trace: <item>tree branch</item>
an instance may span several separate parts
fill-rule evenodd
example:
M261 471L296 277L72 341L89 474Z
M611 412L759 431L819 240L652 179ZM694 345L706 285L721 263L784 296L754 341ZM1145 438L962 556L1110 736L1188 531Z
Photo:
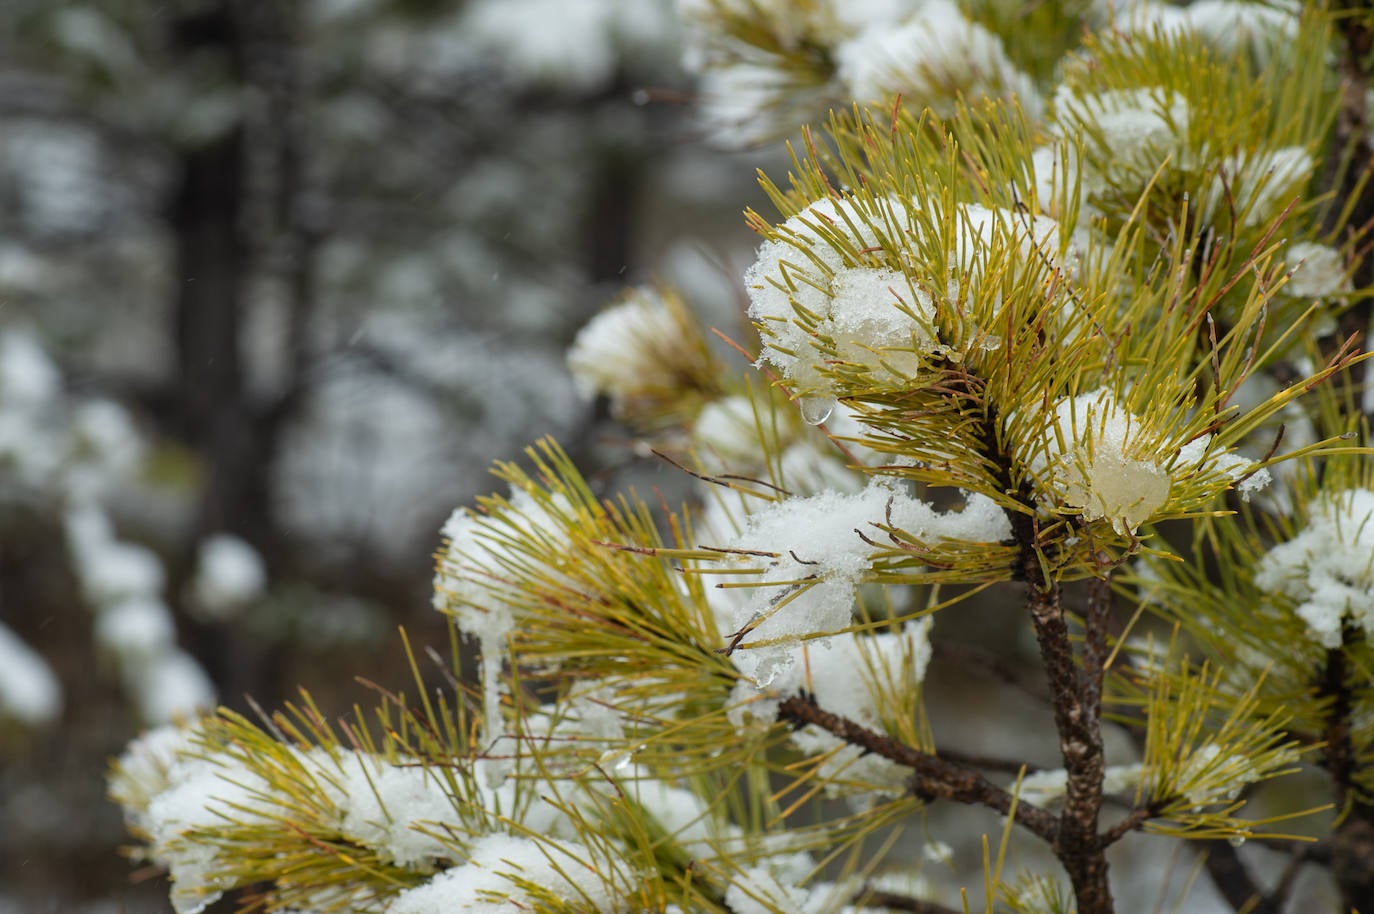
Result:
M1117 842L1155 816L1157 811L1151 806L1134 807L1129 814L1117 823L1101 833L1099 841L1102 847L1106 848Z
M1057 816L1029 804L1017 802L1014 796L976 771L927 753L819 707L809 695L793 695L780 703L777 719L799 726L815 725L849 744L890 760L913 771L912 791L919 796L952 800L969 805L979 805L1013 817L1014 821L1053 846L1060 831Z
M1110 914L1114 909L1107 877L1107 863L1097 831L1105 764L1099 722L1091 715L1075 664L1058 583L1029 578L1028 605L1054 701L1054 716L1068 781L1064 809L1059 821L1058 855L1069 874L1081 914ZM1024 562L1028 575L1040 575L1039 555L1032 549Z
M1015 495L1022 509L1005 510L1019 551L1015 572L1027 585L1027 604L1046 673L1067 781L1064 811L1058 818L1058 836L1052 844L1071 881L1079 914L1110 914L1114 911L1103 844L1098 834L1105 764L1100 725L1100 691L1109 599L1098 599L1090 609L1092 631L1085 652L1083 676L1079 677L1057 580L1047 577L1043 566L1036 502L1028 480L1012 478L1010 456L1002 452L996 432L1001 420L989 406L983 431L982 449L990 467L995 468L1002 491Z

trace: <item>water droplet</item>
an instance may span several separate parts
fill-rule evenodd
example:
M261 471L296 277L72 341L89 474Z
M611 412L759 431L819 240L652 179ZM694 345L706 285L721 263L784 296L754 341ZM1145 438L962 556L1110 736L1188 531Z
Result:
M827 421L831 415L836 405L836 400L831 397L802 397L799 402L801 416L806 423L812 425L819 425Z
M1238 848L1244 845L1247 839L1245 835L1241 834L1229 836L1227 842L1232 848Z

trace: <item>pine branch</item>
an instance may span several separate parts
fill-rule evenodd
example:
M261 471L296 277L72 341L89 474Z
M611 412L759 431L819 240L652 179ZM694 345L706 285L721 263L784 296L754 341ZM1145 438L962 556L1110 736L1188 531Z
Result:
M1102 574L1089 580L1087 609L1084 615L1084 641L1082 661L1082 669L1085 710L1093 727L1100 726L1102 703L1102 693L1111 611L1111 580L1105 557L1101 557L1103 568Z
M1053 846L1071 881L1080 914L1111 914L1114 910L1104 849L1097 832L1101 807L1105 760L1100 730L1101 658L1105 645L1105 620L1095 618L1107 612L1109 593L1097 601L1106 605L1091 612L1095 637L1101 642L1096 651L1094 669L1085 669L1081 679L1076 668L1058 581L1047 578L1042 560L1034 499L1025 480L1018 485L1011 477L1009 456L1002 453L996 437L997 417L991 409L984 430L984 455L996 469L1005 492L1015 492L1024 510L1007 510L1019 556L1017 568L1028 589L1027 604L1046 671L1067 779L1066 799Z
M1120 840L1130 833L1137 830L1146 822L1157 814L1152 803L1146 806L1133 808L1127 816L1105 831L1100 836L1100 843L1103 848L1108 847Z
M1058 583L1037 580L1041 567L1033 546L1024 562L1029 584L1028 605L1055 704L1055 721L1067 777L1066 803L1060 819L1056 853L1068 872L1081 914L1110 914L1114 909L1107 877L1107 864L1102 843L1097 834L1097 823L1102 803L1102 787L1105 765L1099 722L1092 716L1076 669Z
M796 726L815 725L849 744L888 759L913 771L912 792L920 797L945 799L970 805L982 806L1013 817L1014 821L1053 846L1061 830L1056 816L1032 805L1018 802L1014 795L998 786L976 771L927 753L819 707L809 695L793 695L779 704L778 719Z

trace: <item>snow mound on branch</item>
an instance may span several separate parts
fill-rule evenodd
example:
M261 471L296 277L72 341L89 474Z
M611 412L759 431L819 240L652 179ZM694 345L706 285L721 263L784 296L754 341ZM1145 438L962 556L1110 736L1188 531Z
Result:
M740 670L764 687L793 664L801 639L838 632L849 626L857 588L876 554L891 545L883 526L898 528L920 543L946 540L997 542L1010 537L1010 526L1003 511L985 496L970 494L962 511L944 513L878 480L857 494L841 494L833 491L803 498L786 499L751 515L744 533L724 546L742 563L754 563L765 557L760 573L743 576L749 585L748 596L734 607L730 632L743 632L734 655Z
M1313 638L1326 648L1341 647L1346 622L1362 630L1367 638L1374 633L1374 491L1361 488L1347 490L1323 497L1314 504L1307 526L1291 539L1274 547L1261 559L1254 581L1261 589L1282 594L1297 601L1296 613L1307 625Z

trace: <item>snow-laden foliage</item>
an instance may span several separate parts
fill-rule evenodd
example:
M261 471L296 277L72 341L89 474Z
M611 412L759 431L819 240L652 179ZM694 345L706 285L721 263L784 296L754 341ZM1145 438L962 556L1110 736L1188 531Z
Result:
M986 890L985 910L1109 912L1133 907L1132 879L1148 881L1152 862L1129 835L1213 842L1198 860L1234 910L1282 910L1295 880L1257 878L1233 848L1254 839L1300 863L1327 859L1343 911L1367 904L1359 867L1343 862L1374 821L1374 691L1369 684L1374 504L1358 343L1365 227L1352 221L1364 179L1341 177L1339 86L1331 66L1342 24L1325 11L1235 3L1007 4L988 2L695 0L681 3L706 111L728 143L761 142L838 103L825 131L806 132L783 183L760 179L777 215L746 214L761 240L740 292L755 337L721 331L736 353L717 348L673 290L637 288L577 334L568 358L580 394L602 398L634 448L683 470L688 503L605 492L547 438L495 472L508 489L451 514L436 561L433 605L477 654L478 676L464 676L462 644L438 665L451 686L410 698L388 694L375 717L329 723L308 702L253 723L227 712L132 748L111 782L146 856L169 870L181 914L231 893L269 910L417 914L450 910L800 912L972 909L971 892ZM1321 807L1326 786L1341 818L1302 821L1326 846L1309 859L1282 824ZM1004 824L1000 840L956 819L942 805L978 807ZM928 860L904 851L901 836L927 833ZM1305 765L1319 787L1273 784ZM1010 663L993 649L1019 638L1029 650ZM964 857L937 880L924 865ZM971 702L959 690L970 683L995 700Z

